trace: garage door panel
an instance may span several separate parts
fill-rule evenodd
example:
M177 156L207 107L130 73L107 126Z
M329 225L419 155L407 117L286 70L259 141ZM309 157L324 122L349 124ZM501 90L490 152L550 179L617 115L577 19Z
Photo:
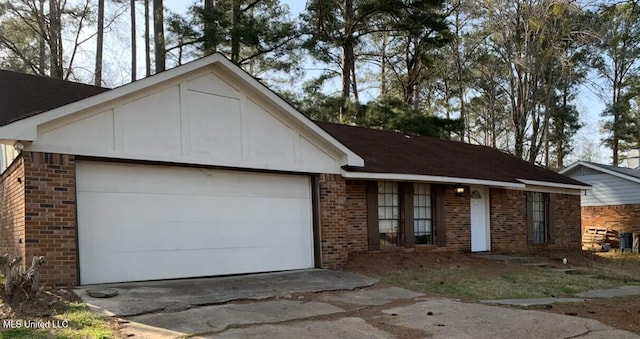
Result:
M308 268L313 266L312 220L309 177L302 176L210 170L173 168L146 166L135 166L135 171L122 165L104 164L95 172L96 163L78 162L78 211L81 284L91 283L159 279ZM244 194L225 192L230 186L226 183L217 189L212 188L211 177L230 179ZM181 186L184 181L190 181L194 176L204 180L201 192L194 192L195 186L187 190L179 188L171 191L171 185ZM116 179L120 184L113 187L104 183ZM256 193L247 188L258 183L259 188ZM154 180L158 182L158 187L147 188ZM133 189L125 189L125 182L130 182ZM274 194L267 194L269 184ZM103 182L86 183L86 179ZM145 184L138 185L144 176ZM123 171L120 176L111 173Z
M308 181L308 177L250 172L230 171L224 171L205 169L107 163L92 163L82 162L83 171L77 173L78 191L87 192L138 193L152 194L191 195L203 195L253 197L308 198L308 186L302 184ZM128 177L137 177L134 181L122 181ZM175 185L175 179L179 179L180 185Z

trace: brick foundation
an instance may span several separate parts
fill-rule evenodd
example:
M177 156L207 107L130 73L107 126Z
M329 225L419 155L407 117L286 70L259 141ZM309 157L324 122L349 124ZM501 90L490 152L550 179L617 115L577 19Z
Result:
M582 225L582 231L589 227L610 228L620 232L640 232L640 204L635 204L631 205L620 205L598 206L588 206L582 207L582 217L581 221Z

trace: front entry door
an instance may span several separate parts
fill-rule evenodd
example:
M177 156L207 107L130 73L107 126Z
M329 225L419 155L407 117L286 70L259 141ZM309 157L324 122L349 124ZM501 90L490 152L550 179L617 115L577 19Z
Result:
M489 211L489 192L488 188L479 186L471 186L470 200L471 220L471 251L475 252L490 251L490 234Z

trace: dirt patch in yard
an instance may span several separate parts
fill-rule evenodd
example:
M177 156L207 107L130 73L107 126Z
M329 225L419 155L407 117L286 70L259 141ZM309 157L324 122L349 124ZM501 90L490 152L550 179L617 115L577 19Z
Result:
M585 303L572 303L548 305L540 310L549 312L586 318L594 319L613 327L640 334L640 296L629 296L625 297L606 299L592 299Z
M48 289L44 288L36 297L27 298L25 294L17 293L12 299L0 302L0 319L20 319L48 317L65 309L68 303L80 303L81 299L73 292L65 289Z
M640 285L640 255L623 257L603 256L581 251L569 252L549 252L534 255L526 254L521 256L533 257L533 262L542 262L556 268L576 268L584 275L566 275L516 263L494 261L476 257L466 253L429 251L381 251L354 255L344 269L375 277L387 283L424 293L428 296L436 296L458 298L468 301L475 301L485 299L499 299L492 292L499 296L508 285L517 290L520 284L525 288L538 285L555 284L554 288L536 290L529 292L537 294L525 297L570 296L576 292L587 289L604 288L626 285ZM605 299L593 299L584 303L570 303L536 307L531 309L593 319L613 327L640 334L640 296ZM475 286L492 286L485 289L474 290ZM569 264L562 264L565 257ZM496 284L496 277L503 280ZM509 298L526 296L509 296Z

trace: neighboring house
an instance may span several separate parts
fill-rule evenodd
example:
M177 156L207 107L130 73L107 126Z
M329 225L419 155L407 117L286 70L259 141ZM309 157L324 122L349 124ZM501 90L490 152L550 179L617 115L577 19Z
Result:
M5 170L0 179L0 251L29 258L37 254L47 257L40 278L49 285L86 284L235 274L321 267L335 268L344 264L351 253L404 247L464 251L532 251L540 249L580 249L580 221L579 194L589 186L490 148L437 139L310 121L271 91L220 55L216 54L110 91L89 86L97 93L81 92L84 85L65 83L86 99L67 97L61 102L43 104L38 115L21 109L20 104L0 112L0 139L5 151ZM33 85L30 95L36 98L53 94L41 85L52 80L24 75L20 81ZM63 83L53 81L53 88Z
M581 195L582 217L582 231L588 228L607 228L622 232L640 232L640 166L637 160L637 150L633 150L629 162L631 168L613 166L581 161L575 163L564 169L561 173L592 186L591 190Z

